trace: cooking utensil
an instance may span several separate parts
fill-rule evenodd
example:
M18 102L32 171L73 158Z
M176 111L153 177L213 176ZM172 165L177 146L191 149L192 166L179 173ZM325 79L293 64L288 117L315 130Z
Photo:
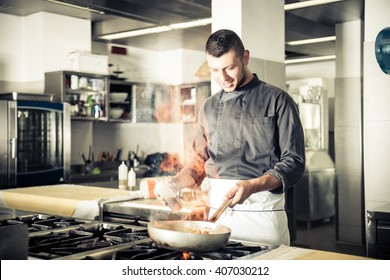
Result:
M92 149L91 144L89 147L89 151L87 160L87 164L90 163L91 163Z
M161 246L184 252L204 252L216 250L226 244L231 234L230 228L222 225L204 221L157 221L148 223L148 234L151 239ZM207 231L207 233L193 233L197 231L203 232Z
M87 162L87 161L83 152L80 152L80 155L82 158L85 165Z
M233 199L234 198L230 198L229 200L224 201L221 205L216 211L208 220L208 221L213 223L217 221L218 219L227 208L228 207L229 207Z

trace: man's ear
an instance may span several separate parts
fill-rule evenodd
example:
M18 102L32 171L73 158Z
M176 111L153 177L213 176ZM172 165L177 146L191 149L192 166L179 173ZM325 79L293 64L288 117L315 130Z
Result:
M243 56L243 61L245 66L247 66L249 62L250 53L249 50L245 50Z

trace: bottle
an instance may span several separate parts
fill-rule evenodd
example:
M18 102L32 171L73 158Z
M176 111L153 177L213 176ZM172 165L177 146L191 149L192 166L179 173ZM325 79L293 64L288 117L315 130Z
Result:
M126 190L127 186L128 166L127 168L127 166L124 162L123 160L122 162L118 169L118 173L119 189Z
M128 173L128 188L131 192L132 191L136 190L136 174L133 169L132 167Z

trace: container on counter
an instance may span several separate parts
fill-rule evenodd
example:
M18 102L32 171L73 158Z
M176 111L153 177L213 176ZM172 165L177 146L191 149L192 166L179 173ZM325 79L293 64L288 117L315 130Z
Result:
M127 184L128 178L128 168L126 164L125 164L123 160L121 164L118 168L118 182L119 180L118 188L124 190L128 189L127 188L128 182Z
M164 181L170 178L170 176L163 176L159 177L152 177L144 178L141 180L139 188L143 195L145 199L156 199L155 190L156 183L160 181Z
M132 167L128 173L128 177L127 178L128 182L127 185L129 190L131 191L135 191L137 187L136 186L136 174Z

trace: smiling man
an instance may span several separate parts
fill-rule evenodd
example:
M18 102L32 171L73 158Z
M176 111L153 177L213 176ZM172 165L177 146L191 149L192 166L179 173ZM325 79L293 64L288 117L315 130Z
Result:
M176 192L179 188L199 186L203 182L208 182L210 186L208 204L211 216L223 201L232 198L230 208L216 221L232 229L232 239L278 245L290 243L285 208L285 191L299 181L303 175L305 166L305 152L303 132L296 103L286 92L262 81L248 68L250 53L244 46L237 34L230 30L220 30L211 34L206 44L206 58L212 77L222 90L207 99L200 111L196 137L193 142L194 152L190 162L169 182Z

